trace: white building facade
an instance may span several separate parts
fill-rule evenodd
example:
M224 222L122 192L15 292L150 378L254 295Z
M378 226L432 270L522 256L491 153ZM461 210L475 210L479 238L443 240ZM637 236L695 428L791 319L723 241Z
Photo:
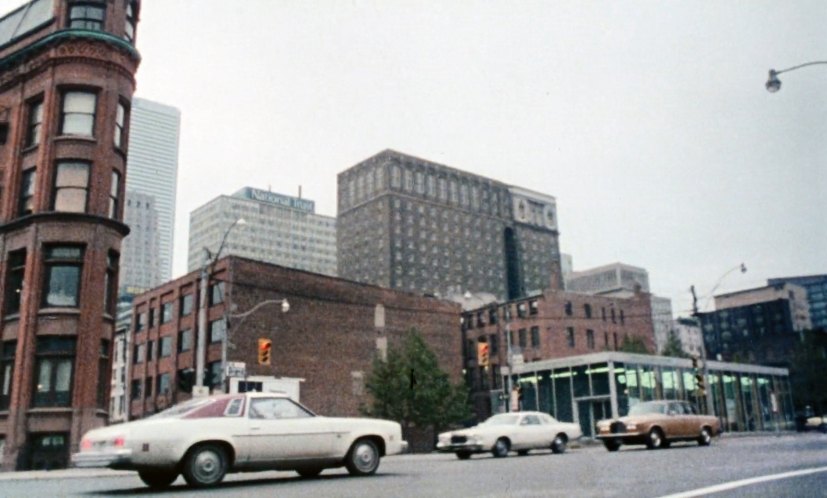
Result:
M231 195L221 195L190 213L188 271L192 271L204 265L205 247L214 256L219 249L226 233L226 239L220 255L233 255L336 277L337 269L336 244L336 218L315 213L315 201L289 196L250 187L245 187ZM242 218L245 222L237 224L230 229L234 222Z
M703 344L703 340L700 326L697 320L693 318L677 318L673 324L673 329L677 338L680 342L682 350L691 356L698 357L704 357L705 355Z

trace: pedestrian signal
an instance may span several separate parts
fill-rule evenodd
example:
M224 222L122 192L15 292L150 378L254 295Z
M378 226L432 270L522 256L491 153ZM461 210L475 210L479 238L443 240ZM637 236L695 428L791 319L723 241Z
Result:
M490 351L488 342L478 342L477 348L478 357L477 355L478 365L481 366L489 366L489 360L490 362L489 353Z
M258 343L258 365L271 365L271 353L272 341L267 338L259 338Z

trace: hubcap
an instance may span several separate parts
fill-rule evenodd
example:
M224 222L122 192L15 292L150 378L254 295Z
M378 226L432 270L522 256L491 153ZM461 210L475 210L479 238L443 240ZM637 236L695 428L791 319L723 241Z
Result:
M372 446L368 444L360 444L356 449L354 462L361 471L370 471L376 463L376 452Z
M217 478L220 472L221 462L219 455L212 451L201 451L197 456L194 463L194 472L198 479L204 482L209 482Z
M661 441L659 433L655 432L653 432L651 436L652 444L655 447L659 447L661 443Z

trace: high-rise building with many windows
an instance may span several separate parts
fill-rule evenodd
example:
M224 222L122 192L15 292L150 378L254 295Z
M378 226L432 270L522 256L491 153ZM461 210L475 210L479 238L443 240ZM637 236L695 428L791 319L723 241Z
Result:
M560 259L556 201L554 197L393 151L386 150L338 174L338 229L337 238L339 277L396 289L446 296L484 293L500 300L518 298L550 287L552 277L559 280Z
M222 255L234 255L336 277L336 221L334 217L316 214L314 201L253 188L245 187L231 195L222 195L193 211L190 216L188 271L200 268L204 263L205 247L214 256L220 250ZM244 223L232 224L243 218Z
M141 58L134 45L140 5L138 0L81 1L61 0L32 0L0 18L0 286L0 469L53 469L67 466L70 453L78 449L82 434L108 422L112 346L121 242L129 230L123 219L134 76Z
M123 242L121 290L126 291L141 291L157 286L171 278L176 198L180 120L180 111L176 108L141 98L135 98L132 103L131 122L126 193L125 220L131 231Z

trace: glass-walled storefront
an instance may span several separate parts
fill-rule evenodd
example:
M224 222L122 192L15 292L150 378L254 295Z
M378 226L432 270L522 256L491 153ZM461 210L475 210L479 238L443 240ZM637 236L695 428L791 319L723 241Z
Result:
M701 411L718 416L724 431L761 431L792 430L794 416L787 369L710 361L695 367L689 359L610 352L589 355L528 363L515 368L512 377L513 385L521 387L521 409L543 411L562 421L578 421L585 436L593 436L596 420L624 416L632 406L643 401L668 399L692 401ZM493 411L505 410L504 403Z

